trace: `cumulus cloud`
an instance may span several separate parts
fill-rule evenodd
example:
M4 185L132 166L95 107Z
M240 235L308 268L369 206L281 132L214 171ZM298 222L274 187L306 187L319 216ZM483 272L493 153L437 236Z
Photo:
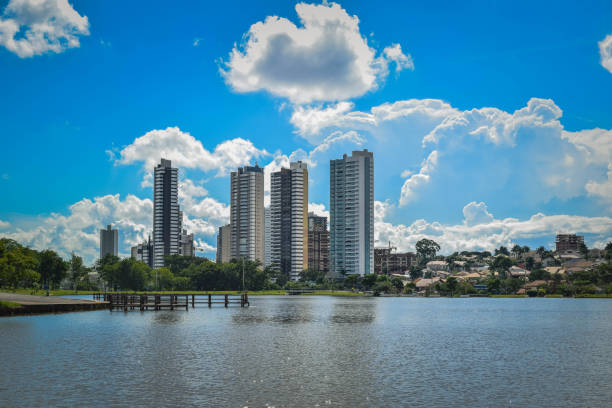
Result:
M87 16L82 16L65 0L10 0L0 19L0 44L23 59L48 52L60 53L69 48L75 48L80 46L79 37L89 35L89 24Z
M442 184L451 183L456 190L454 199L465 202L475 197L485 201L494 200L501 192L518 205L531 206L535 212L538 205L554 198L565 200L586 195L603 198L607 191L607 167L612 161L612 131L603 129L588 129L575 132L565 131L561 122L562 110L550 99L531 98L525 106L511 112L489 107L461 111L440 100L406 100L374 106L368 111L356 111L352 103L344 102L324 107L296 107L291 118L297 133L313 143L321 141L323 132L345 132L359 130L377 157L384 156L386 160L377 162L378 173L398 174L397 163L420 161L432 146L445 161L425 163L422 170L403 167L402 176L405 180L400 193L400 205L416 201L415 189L426 184L433 186L427 197L421 196L418 200L439 198L445 188ZM435 165L435 176L431 173Z
M586 184L586 190L589 196L593 196L608 204L612 205L612 163L608 164L607 178L600 182L595 181L591 180Z
M119 158L115 157L113 152L108 152L117 164L130 164L143 161L145 172L150 173L159 162L162 157L171 160L174 166L205 171L216 171L217 176L225 176L232 170L240 166L249 164L252 160L264 157L268 155L267 151L258 149L250 141L240 138L228 140L216 146L212 152L204 148L201 142L188 133L182 131L177 127L169 127L162 130L151 130L144 135L135 139L133 143L123 148L119 153ZM145 185L150 185L152 180L150 175L145 175Z
M386 122L403 120L408 119L414 122L422 122L429 125L430 129L434 127L447 117L459 112L449 104L443 101L435 99L410 99L375 106L368 112L354 111L354 104L350 102L341 102L325 107L309 107L297 106L294 111L290 120L299 135L314 143L318 142L320 133L326 129L359 129L370 130Z
M606 36L603 40L598 43L600 52L601 64L605 69L612 73L612 34Z
M308 211L313 213L318 216L322 217L326 217L329 224L330 216L329 210L326 209L325 204L321 203L312 203L312 202L308 204Z
M474 202L469 202L463 209L464 221L466 225L471 226L481 224L491 223L494 219L493 215L489 213L486 204L483 202L478 203Z
M401 250L414 251L416 242L423 238L432 239L440 244L442 253L448 254L457 251L486 250L490 251L502 245L508 246L519 240L537 238L553 241L555 234L567 232L591 235L596 242L612 234L612 217L590 217L566 215L556 215L548 216L540 213L536 214L525 220L521 220L514 218L496 219L488 212L485 204L472 202L463 207L465 219L461 224L447 225L437 222L428 222L421 219L414 222L410 225L399 224L395 225L385 220L378 219L375 223L375 239L384 242L390 241Z
M9 222L0 220L0 229L5 229L9 227L10 227L11 224Z
M360 33L358 17L349 15L341 6L335 3L312 4L298 3L295 8L301 23L299 27L288 19L276 16L269 16L264 21L253 24L245 35L243 44L235 46L229 55L229 60L219 69L227 84L238 92L250 92L264 90L276 96L284 97L297 104L319 101L338 101L360 96L377 87L379 82L386 76L388 62L396 64L396 72L413 67L411 57L403 53L398 43L386 48L380 56L376 58L376 50L368 45L366 37Z
M119 229L120 248L125 249L142 241L147 237L151 230L153 204L150 199L141 199L133 195L128 195L122 200L119 194L96 197L92 200L85 198L70 206L68 215L53 213L41 219L36 227L30 228L22 228L18 227L2 236L14 239L24 244L40 250L50 248L55 250L66 259L72 251L82 256L89 263L99 256L99 230L109 224ZM122 255L128 255L126 250Z
M398 74L402 69L407 69L414 70L414 64L410 55L403 54L400 44L393 44L392 46L384 47L383 53L385 58L385 62L395 62L395 70Z
M435 169L438 163L438 152L434 149L423 163L419 173L412 175L406 179L402 186L399 203L402 207L415 199L416 190L430 181L431 174Z
M448 116L423 139L423 143L433 142L438 143L441 138L454 136L458 133L478 137L495 144L501 144L514 145L519 130L526 128L560 128L561 126L558 120L562 114L561 109L550 99L531 98L526 106L511 114L496 108L489 107L454 113Z

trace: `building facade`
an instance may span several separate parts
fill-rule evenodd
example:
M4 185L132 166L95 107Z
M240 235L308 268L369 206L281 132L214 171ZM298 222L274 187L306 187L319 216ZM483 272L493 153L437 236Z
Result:
M392 248L383 247L385 248L374 248L375 270L375 274L384 274L388 275L395 274L407 274L411 266L416 266L418 263L416 254L409 252L397 253L392 251Z
M153 244L150 235L148 239L142 243L135 246L131 247L131 258L144 263L153 268Z
M329 275L329 232L327 228L327 218L315 215L314 213L308 213L308 269Z
M156 166L154 172L154 204L153 227L153 268L163 267L165 263L164 257L171 255L179 254L181 250L180 244L182 225L182 213L180 210L178 202L178 169L171 166L171 161L162 158L161 163Z
M258 260L264 262L265 217L264 212L264 177L263 168L256 166L244 166L231 174L231 200L230 207L231 243L231 259L237 259L242 258L253 261Z
M180 235L180 242L179 255L187 257L195 257L194 235L189 233L184 229Z
M584 236L574 235L576 234L557 234L556 239L556 250L558 253L573 252L579 252L580 248L584 243Z
M302 271L308 268L308 172L306 163L300 161L291 163L289 169L285 168L271 174L271 194L270 215L271 229L270 233L271 267L284 274L292 281L298 281Z
M264 247L264 267L267 267L271 265L271 216L270 207L266 207L264 210L265 217Z
M364 275L374 273L374 165L373 154L367 150L353 152L351 156L344 155L342 159L330 160L330 266L332 277L340 279L347 275L352 274Z
M226 263L231 261L231 225L227 223L227 225L219 227L217 238L217 248L216 259L217 263Z
M112 225L107 225L107 229L100 229L100 258L103 258L105 255L110 254L114 256L118 256L118 229L112 229Z

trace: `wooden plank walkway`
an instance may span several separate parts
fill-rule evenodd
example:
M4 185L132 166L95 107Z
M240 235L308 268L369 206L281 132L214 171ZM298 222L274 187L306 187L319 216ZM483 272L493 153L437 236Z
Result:
M193 309L198 305L206 305L211 308L214 305L222 305L227 308L232 305L249 306L248 294L245 293L237 295L223 294L171 294L127 293L97 293L93 295L94 300L102 300L109 303L110 310L124 310L122 311L137 310L143 311L150 310L178 310L183 309L188 310L190 305Z

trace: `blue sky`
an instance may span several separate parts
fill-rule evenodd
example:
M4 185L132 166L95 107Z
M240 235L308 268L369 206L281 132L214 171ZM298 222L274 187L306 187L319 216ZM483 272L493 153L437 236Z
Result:
M120 225L123 254L150 231L152 190L147 184L147 174L162 154L180 165L187 227L194 231L203 256L214 256L215 228L228 221L229 170L238 165L257 162L271 171L297 157L309 161L311 178L310 203L323 214L328 204L328 161L354 149L369 148L375 155L376 238L412 251L417 239L427 236L441 242L445 252L464 249L487 249L504 244L550 245L557 231L586 233L588 245L601 245L612 238L612 176L607 171L612 162L612 36L612 3L590 1L588 7L571 2L475 2L380 3L348 1L337 4L274 2L197 2L170 7L164 2L123 2L119 9L108 2L48 1L43 9L30 0L0 1L0 72L3 77L0 102L0 132L4 154L0 170L0 233L36 247L51 247L63 253L81 252L91 261L97 252L97 229L108 222ZM46 33L40 22L54 22Z

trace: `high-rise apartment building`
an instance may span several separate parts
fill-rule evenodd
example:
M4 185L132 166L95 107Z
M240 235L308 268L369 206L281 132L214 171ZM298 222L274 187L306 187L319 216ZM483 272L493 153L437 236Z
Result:
M171 255L180 254L181 248L182 213L180 210L178 202L178 169L171 166L171 161L162 158L161 163L156 166L154 170L154 204L153 227L153 267L157 268L165 266L165 257Z
M264 237L265 233L264 206L264 177L263 168L256 165L242 167L231 173L231 201L230 205L231 245L231 258L264 261Z
M374 165L373 154L367 150L353 152L351 156L345 155L340 159L330 161L330 265L331 273L334 278L342 278L347 275L352 274L366 275L374 272Z
M284 168L271 174L271 200L270 211L271 229L270 236L271 258L271 266L285 275L292 281L297 281L301 272L308 268L308 172L306 163L299 161L290 164L290 169Z
M227 225L219 227L217 238L217 246L216 261L219 263L226 263L231 261L231 225L227 223Z
M107 229L100 229L100 258L103 258L105 255L110 254L118 257L118 229L112 229L112 225L107 225Z
M135 246L131 247L131 258L144 263L153 268L153 244L150 235L148 239L142 243Z
M308 269L329 275L329 232L327 228L327 217L318 216L313 213L308 213Z

